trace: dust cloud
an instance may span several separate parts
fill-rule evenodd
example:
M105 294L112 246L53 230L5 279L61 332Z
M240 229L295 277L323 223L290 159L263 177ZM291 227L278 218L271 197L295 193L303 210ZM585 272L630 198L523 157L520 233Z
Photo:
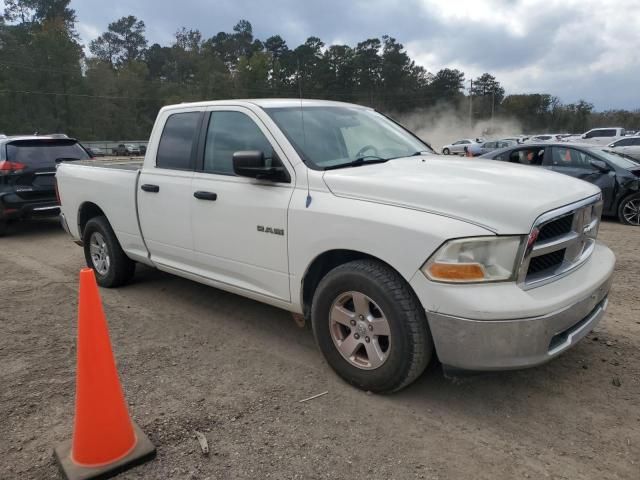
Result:
M522 125L515 119L509 119L497 117L492 121L490 119L474 121L472 127L469 121L468 114L453 109L449 106L436 106L430 109L418 110L408 113L392 114L392 116L440 153L442 146L464 138L474 138L482 137L487 140L496 139L522 134Z

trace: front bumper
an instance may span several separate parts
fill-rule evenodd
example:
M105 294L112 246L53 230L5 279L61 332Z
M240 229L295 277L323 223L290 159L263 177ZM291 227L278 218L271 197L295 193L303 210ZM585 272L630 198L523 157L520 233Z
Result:
M444 312L440 309L427 309L426 313L438 356L443 365L463 370L504 370L530 367L547 362L573 346L591 331L603 317L607 307L615 258L610 250L602 245L598 244L591 258L581 267L571 274L548 284L525 292L514 284L500 284L475 286L477 296L473 296L472 288L466 289L466 304L459 307L468 315L457 315L453 312ZM479 318L471 318L468 314L470 303L475 301ZM517 305L519 312L518 316L503 318L505 309L513 313ZM492 305L486 303L496 299L495 317L491 318ZM491 287L499 289L498 296L488 294ZM564 296L564 305L557 305ZM450 290L460 286L447 285ZM509 295L509 288L516 289Z

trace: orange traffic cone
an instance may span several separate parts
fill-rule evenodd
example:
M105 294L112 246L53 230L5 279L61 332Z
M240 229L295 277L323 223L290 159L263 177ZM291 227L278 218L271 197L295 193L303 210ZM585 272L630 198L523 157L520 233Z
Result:
M93 270L86 268L81 270L79 295L75 418L72 441L66 441L55 449L55 456L66 479L87 479L108 478L154 457L156 449L143 432L131 420L119 380L109 338L108 330Z

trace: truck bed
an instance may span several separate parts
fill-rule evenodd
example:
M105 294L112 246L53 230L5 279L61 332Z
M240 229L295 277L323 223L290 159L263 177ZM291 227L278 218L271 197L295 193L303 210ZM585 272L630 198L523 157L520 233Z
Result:
M116 169L137 171L142 168L143 163L143 159L128 159L124 158L96 159L95 158L90 160L81 160L72 162L73 164L78 165L88 166L101 168Z
M58 189L62 204L61 209L71 234L77 240L81 240L80 224L83 211L87 208L100 209L108 219L122 247L132 259L145 262L147 254L138 223L136 189L142 163L138 160L132 162L124 159L93 160L62 162L58 167L56 174Z

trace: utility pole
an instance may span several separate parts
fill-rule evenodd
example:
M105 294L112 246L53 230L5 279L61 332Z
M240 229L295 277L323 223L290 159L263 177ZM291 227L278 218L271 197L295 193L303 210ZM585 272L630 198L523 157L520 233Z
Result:
M473 81L471 78L470 82L469 97L469 127L472 131L473 127Z
M492 90L492 95L491 114L491 129L493 133L494 120L495 102L495 90L496 89Z

